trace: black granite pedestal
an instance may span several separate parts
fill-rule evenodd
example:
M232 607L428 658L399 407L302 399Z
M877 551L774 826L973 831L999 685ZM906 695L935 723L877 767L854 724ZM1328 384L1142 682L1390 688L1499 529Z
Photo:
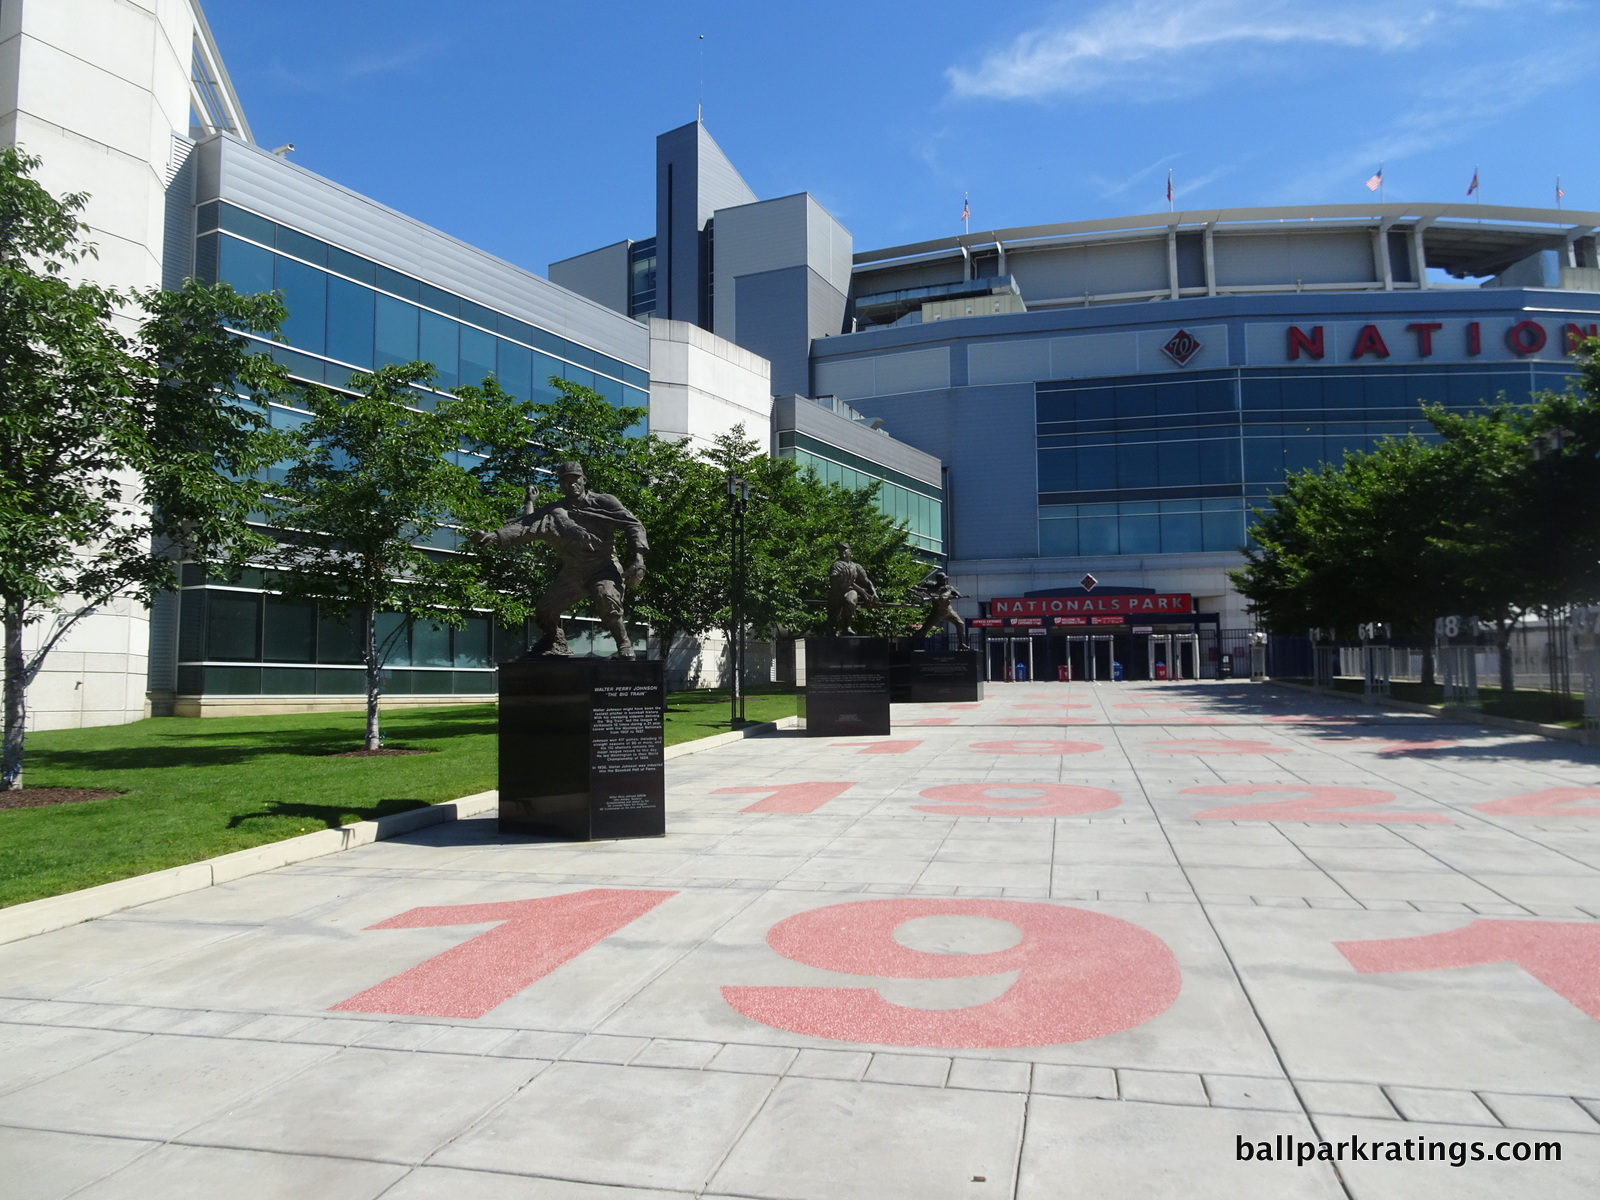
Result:
M807 736L889 735L890 731L890 647L887 639L867 637L810 637L805 640L807 683L799 705L799 721Z
M982 701L984 694L982 653L975 650L956 650L952 651L925 651L912 653L911 703L957 703Z
M662 661L586 658L540 658L503 664L499 671L499 826L500 832L550 834L580 840L665 836L663 747L664 681Z

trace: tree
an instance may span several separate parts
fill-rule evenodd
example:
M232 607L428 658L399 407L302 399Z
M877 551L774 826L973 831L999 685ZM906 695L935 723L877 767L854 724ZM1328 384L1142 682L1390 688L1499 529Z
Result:
M410 621L425 620L459 627L473 610L520 613L518 598L487 584L472 558L439 551L454 548L454 527L480 528L501 523L492 503L505 484L491 470L501 439L525 437L525 406L500 391L492 380L437 401L429 411L413 407L421 398L413 385L427 385L435 376L429 364L411 362L352 377L350 396L312 388L304 395L310 418L287 434L283 465L276 469L268 511L278 541L259 558L270 574L271 586L285 596L316 602L324 613L350 622L365 673L367 751L381 750L380 709L383 666ZM463 452L490 450L488 458L464 456ZM382 629L384 613L398 618Z
M242 520L258 494L249 476L271 453L260 402L286 384L286 376L227 327L271 335L284 313L275 300L192 283L177 293L148 292L131 296L66 278L72 267L94 253L81 220L82 194L54 198L31 177L40 161L10 147L0 149L0 612L4 628L4 753L0 791L21 788L28 688L67 632L115 598L139 603L174 585L174 546L225 557L243 552L251 537ZM124 336L113 323L119 309L144 314L138 334ZM24 648L24 631L48 621L31 652Z

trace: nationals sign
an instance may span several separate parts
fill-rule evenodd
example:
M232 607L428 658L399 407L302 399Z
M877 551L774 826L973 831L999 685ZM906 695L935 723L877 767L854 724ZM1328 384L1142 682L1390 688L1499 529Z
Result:
M997 598L990 601L990 615L997 617L1140 614L1165 613L1185 614L1194 612L1193 597L1189 594L1140 594L1136 595L1115 595L1015 598Z

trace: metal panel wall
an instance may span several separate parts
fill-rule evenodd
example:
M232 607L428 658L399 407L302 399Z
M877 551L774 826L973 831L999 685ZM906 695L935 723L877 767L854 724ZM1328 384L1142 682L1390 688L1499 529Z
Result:
M629 252L633 242L626 240L605 247L550 264L548 270L550 281L624 315L628 315L630 275Z
M637 322L271 154L226 135L215 135L197 145L196 203L221 198L315 236L634 365L648 366L649 331Z

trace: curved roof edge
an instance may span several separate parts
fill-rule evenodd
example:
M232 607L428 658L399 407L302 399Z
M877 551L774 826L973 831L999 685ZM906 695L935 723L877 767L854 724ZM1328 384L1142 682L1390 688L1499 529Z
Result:
M1600 225L1600 212L1455 203L1423 203L1419 204L1364 204L1242 208L1141 214L1124 217L998 229L855 253L854 264L886 262L918 255L975 248L1002 242L1024 242L1043 238L1116 232L1161 231L1175 228L1327 220L1390 222L1413 219L1430 223L1445 220L1475 223L1485 221L1540 227L1539 233L1578 228L1586 231Z

